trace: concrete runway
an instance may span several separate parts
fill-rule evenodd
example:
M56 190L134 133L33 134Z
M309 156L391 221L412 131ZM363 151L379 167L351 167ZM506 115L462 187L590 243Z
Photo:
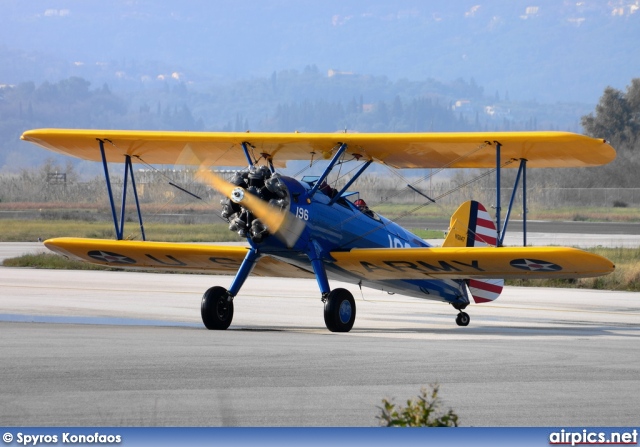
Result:
M497 303L470 306L471 326L462 329L454 324L455 311L445 304L401 297L349 286L357 302L357 321L349 334L332 334L325 329L316 281L250 278L235 302L235 320L228 331L207 331L201 325L199 311L201 294L211 285L229 286L231 277L123 272L34 270L0 267L0 426L76 425L80 426L375 426L382 398L393 397L402 404L419 393L420 387L439 381L445 406L455 409L463 426L637 426L640 407L640 293L507 287Z

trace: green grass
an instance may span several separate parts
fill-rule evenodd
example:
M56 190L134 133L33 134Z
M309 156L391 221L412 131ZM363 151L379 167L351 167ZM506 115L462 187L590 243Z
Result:
M615 222L640 222L640 210L636 207L575 207L543 208L531 203L528 207L528 219L533 220L568 221ZM428 205L420 208L420 204L381 204L374 207L376 212L392 220L401 217L413 219L424 219L425 223L431 220L448 220L458 206L446 205ZM515 218L520 219L521 206L516 205L513 210ZM502 210L506 213L506 206Z
M42 253L40 254L28 254L13 258L9 258L4 260L2 265L6 267L25 267L45 269L80 270L118 270L111 268L80 261L70 260L60 255L49 253Z
M443 239L445 238L445 234L444 232L439 230L419 229L409 229L411 232L423 239Z
M449 206L446 207L433 205L434 206L424 206L420 207L421 204L418 203L414 204L381 204L377 205L373 208L375 212L384 216L392 220L402 216L409 218L422 218L426 221L431 220L448 220L451 216L457 207Z
M115 239L115 234L112 223L102 222L91 222L79 220L0 220L0 242L18 242L44 240L56 237L73 237ZM177 242L225 242L242 240L238 235L228 230L228 224L215 222L203 224L149 223L144 226L147 239L156 241ZM130 222L125 224L125 238L141 240L139 224Z
M530 211L527 217L533 220L569 221L611 222L636 222L640 221L640 213L637 207L565 207L554 209L543 209Z
M43 240L56 237L74 237L114 239L115 235L112 222L104 222L77 220L8 220L0 220L0 242L19 242ZM147 240L173 242L228 242L245 240L228 230L228 224L215 222L202 224L166 223L149 223L144 226ZM444 232L435 230L411 229L415 234L426 239L433 239L444 238ZM141 239L138 223L127 222L125 226L125 239Z

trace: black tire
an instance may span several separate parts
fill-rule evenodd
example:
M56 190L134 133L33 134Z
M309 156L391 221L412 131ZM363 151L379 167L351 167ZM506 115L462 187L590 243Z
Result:
M325 303L324 312L324 316L326 327L332 332L349 332L352 328L355 321L356 313L356 307L354 299L351 293L347 289L338 288L330 292Z
M201 312L202 320L206 328L210 330L226 330L232 322L234 310L233 300L228 299L229 295L227 290L222 287L216 286L209 289L204 293L201 304Z
M457 315L456 320L457 326L461 326L465 327L469 325L470 321L470 316L465 312L461 312Z

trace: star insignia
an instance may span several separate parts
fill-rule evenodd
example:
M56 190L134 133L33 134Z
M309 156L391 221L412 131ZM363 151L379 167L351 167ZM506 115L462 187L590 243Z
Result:
M135 264L136 261L126 256L111 252L104 251L100 250L95 250L87 253L88 256L96 260L107 263L120 264Z
M550 271L550 272L562 270L562 267L556 264L549 262L541 260L531 259L515 259L510 262L510 266L524 270L535 271Z

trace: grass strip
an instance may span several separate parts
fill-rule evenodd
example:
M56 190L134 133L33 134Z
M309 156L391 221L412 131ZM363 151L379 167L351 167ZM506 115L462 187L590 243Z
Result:
M79 220L24 220L2 219L0 223L0 242L19 242L43 240L56 237L69 237L115 239L113 224L106 222L91 222ZM178 223L149 223L144 226L146 235L148 240L168 242L230 242L244 240L228 229L228 224L215 222L217 223L192 224ZM141 240L140 231L138 224L129 222L125 226L124 238Z

